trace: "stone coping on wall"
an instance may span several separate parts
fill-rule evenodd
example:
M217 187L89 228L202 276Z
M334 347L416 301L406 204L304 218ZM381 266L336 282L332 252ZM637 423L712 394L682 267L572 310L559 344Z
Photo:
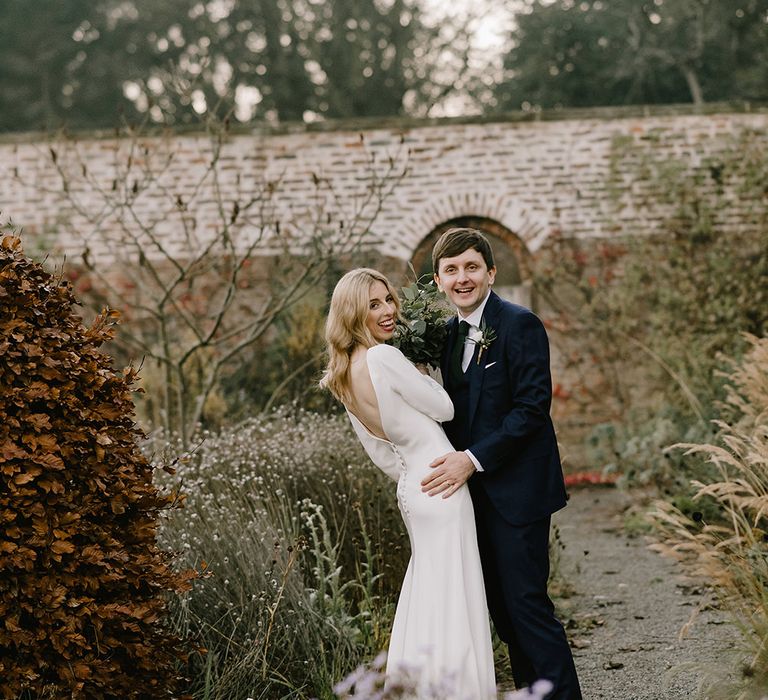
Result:
M228 133L235 135L275 136L279 135L316 132L370 131L380 129L404 130L445 125L476 124L520 123L555 121L593 120L606 121L658 116L662 117L695 116L725 114L768 114L768 103L745 102L716 102L702 104L636 105L520 111L497 114L468 115L452 117L424 118L403 116L395 117L366 117L319 121L310 123L290 122L272 125L263 123L251 124L229 124ZM205 131L203 122L195 124L180 124L167 127L150 125L141 131L144 136L165 134L170 131L179 135L201 133ZM46 140L51 134L44 131L0 132L0 144L37 142ZM116 128L107 129L67 131L68 135L80 139L112 139L118 134Z

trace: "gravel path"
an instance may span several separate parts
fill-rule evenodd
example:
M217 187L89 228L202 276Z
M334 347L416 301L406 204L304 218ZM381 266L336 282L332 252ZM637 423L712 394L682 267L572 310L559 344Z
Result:
M563 601L561 614L568 628L585 700L691 700L711 697L700 689L706 677L723 677L732 662L738 634L721 611L711 607L714 599L710 591L685 579L679 566L648 549L644 536L627 536L624 521L631 501L617 489L589 488L573 490L569 506L553 518L563 544L560 565L562 577L575 592ZM679 639L680 630L699 606L705 608L683 640Z

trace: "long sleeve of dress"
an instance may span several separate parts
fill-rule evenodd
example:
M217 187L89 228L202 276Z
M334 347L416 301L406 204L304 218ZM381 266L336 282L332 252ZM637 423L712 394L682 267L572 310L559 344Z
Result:
M395 392L414 408L438 422L443 422L451 420L454 414L454 408L450 397L440 384L418 371L414 365L396 348L384 344L380 344L368 350L368 362L370 367L372 361L377 364Z

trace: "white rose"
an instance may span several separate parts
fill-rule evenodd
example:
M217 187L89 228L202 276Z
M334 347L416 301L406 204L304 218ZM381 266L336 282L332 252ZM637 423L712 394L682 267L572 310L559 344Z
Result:
M470 330L468 336L469 340L473 342L473 343L477 343L481 341L483 335L481 329L474 328Z

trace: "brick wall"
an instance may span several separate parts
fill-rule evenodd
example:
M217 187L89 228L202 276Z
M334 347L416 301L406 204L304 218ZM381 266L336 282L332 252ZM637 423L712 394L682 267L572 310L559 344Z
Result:
M429 235L455 219L489 223L488 230L510 242L510 262L523 246L534 253L553 232L576 237L602 237L657 228L667 215L661 192L654 192L640 174L646 156L662 163L674 161L692 175L707 172L733 139L748 130L761 142L768 142L768 110L737 111L715 106L703 115L682 108L602 110L540 115L535 119L512 116L495 120L388 121L292 126L282 130L230 133L223 144L215 180L206 170L211 158L211 142L205 134L180 132L132 141L95 134L52 140L33 134L0 137L0 218L24 226L27 251L65 253L75 262L86 244L93 257L110 258L124 226L134 235L142 235L125 215L109 207L115 191L136 192L133 210L170 255L199 247L231 217L234 201L244 205L270 181L275 195L262 198L253 213L238 216L237 232L246 242L277 235L273 222L280 221L280 235L300 235L318 224L336 232L339 220L349 221L363 205L372 169L381 176L394 161L395 170L407 164L406 173L386 199L372 226L377 254L353 256L356 263L374 264L395 278ZM612 416L608 390L605 406L586 407L558 395L552 408L571 464L586 464L579 439L603 415ZM755 202L745 202L734 190L720 214L733 226L748 226ZM552 358L554 383L569 387L572 379L555 344ZM423 262L427 245L415 256ZM70 194L61 193L66 180Z
M679 108L652 113L647 110L609 110L546 115L534 121L515 117L486 120L396 121L325 124L320 128L290 127L280 130L230 134L223 145L219 166L221 198L229 207L234 200L244 201L267 181L280 182L270 204L283 229L299 234L310 225L321 199L331 218L349 218L366 192L372 156L375 170L382 174L391 158L398 166L407 163L407 173L386 200L372 227L380 252L407 261L428 234L447 220L470 216L496 221L534 252L552 231L579 237L608 236L639 223L649 231L664 217L664 208L637 204L636 149L650 149L658 159L678 159L694 170L746 128L768 134L768 111L741 112L712 107L709 114L693 114ZM109 255L109 244L99 247L98 241L111 229L117 230L118 218L104 206L112 187L138 187L137 210L170 249L200 246L230 212L219 212L212 177L204 178L211 143L203 133L178 133L141 139L137 145L100 135L77 135L76 139L50 142L40 135L13 135L0 140L0 216L22 226L39 247L76 255L90 236L92 254ZM188 214L185 230L180 224L182 214L169 203L178 195L183 203L196 196L194 216ZM265 233L256 219L242 223L246 238ZM67 172L71 197L63 198L61 170ZM738 221L741 204L735 199L728 215ZM332 183L333 191L315 187L313 177ZM81 212L99 213L94 224ZM124 170L132 147L131 171ZM635 156L627 155L634 145Z

